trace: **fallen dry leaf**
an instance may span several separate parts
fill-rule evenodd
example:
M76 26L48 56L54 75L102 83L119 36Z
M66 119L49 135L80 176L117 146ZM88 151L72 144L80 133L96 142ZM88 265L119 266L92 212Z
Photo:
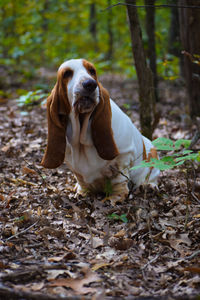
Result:
M68 274L69 273L65 271L67 270L47 270L48 275L47 278L48 281L51 281L55 279L60 275L62 275L66 273Z
M49 257L48 260L50 262L58 262L62 261L65 256L66 255L63 255L59 256Z
M196 214L198 215L194 215L193 218L200 218L200 214Z
M188 233L185 233L181 234L176 238L172 236L168 239L170 246L176 250L180 253L182 257L184 257L191 254L191 252L186 246L182 246L185 245L189 246L191 245L191 241L188 237Z
M126 238L118 238L112 237L109 242L110 246L118 250L126 250L133 246L134 242L132 239Z
M101 263L96 263L92 268L93 271L97 271L99 269L112 265L112 263L104 262L99 262Z
M92 237L92 246L93 248L97 248L103 246L104 244L104 243L103 239L96 237Z
M33 291L37 291L41 290L44 286L44 282L42 280L41 282L32 284L31 287L31 288Z
M98 289L94 288L86 287L83 285L87 285L93 282L97 282L100 281L99 275L89 270L83 275L85 275L84 278L75 278L77 279L69 278L62 278L55 280L54 281L50 283L50 286L58 287L62 286L67 287L69 287L74 290L77 294L85 294L97 292L95 291Z
M193 266L189 266L189 267L184 268L184 271L188 271L192 273L195 273L200 274L200 267Z
M1 193L0 195L0 200L3 201L5 200L5 198Z
M126 233L124 229L121 230L114 235L114 237L118 238L123 237L124 237L125 233Z
M23 166L22 173L25 174L31 174L38 175L38 173L36 171L25 166L24 168Z

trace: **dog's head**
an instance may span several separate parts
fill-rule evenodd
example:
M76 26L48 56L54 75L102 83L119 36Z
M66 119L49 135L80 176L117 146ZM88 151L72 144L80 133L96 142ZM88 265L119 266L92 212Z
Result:
M94 145L100 157L106 160L111 160L119 154L113 137L112 126L112 118L109 94L105 88L99 83L96 70L93 64L83 59L73 59L63 63L58 69L57 80L56 84L47 100L48 130L48 141L46 151L42 161L42 166L49 168L56 168L63 162L65 155L67 121L70 113L74 113L76 115L86 115L90 114L92 135Z

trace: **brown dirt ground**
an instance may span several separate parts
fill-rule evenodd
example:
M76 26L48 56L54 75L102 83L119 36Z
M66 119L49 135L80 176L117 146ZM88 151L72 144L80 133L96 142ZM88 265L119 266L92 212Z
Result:
M2 101L0 103L0 255L0 299L134 299L195 299L200 293L200 201L199 197L200 185L200 168L190 164L181 168L163 172L160 177L158 190L142 187L131 193L128 199L113 206L108 201L103 203L100 196L76 197L73 191L75 180L72 174L64 165L54 170L43 169L40 164L46 142L47 129L45 107L34 106L27 116L22 115L14 100ZM181 83L161 83L159 87L161 101L158 106L161 113L160 123L155 131L154 137L166 136L173 139L192 138L195 128L186 113L185 92ZM109 90L113 99L125 110L123 103L129 103L128 113L136 125L139 126L138 115L137 84L118 76L107 75L101 78ZM128 222L124 222L118 217L126 215ZM111 214L116 214L119 219L109 218Z

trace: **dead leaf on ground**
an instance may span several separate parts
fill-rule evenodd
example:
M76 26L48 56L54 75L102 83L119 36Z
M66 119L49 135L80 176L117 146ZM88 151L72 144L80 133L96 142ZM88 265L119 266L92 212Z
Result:
M93 271L97 271L99 269L112 265L112 263L104 262L100 262L95 264L94 264L92 268Z
M87 285L93 282L98 282L100 281L100 277L95 273L89 270L88 269L84 275L84 278L75 278L77 279L71 278L60 278L50 283L50 286L61 287L59 286L65 287L69 287L74 290L77 294L84 294L93 293L97 291L97 289L95 288L88 287L84 286Z
M47 270L48 275L47 278L48 281L51 281L55 279L60 275L62 275L66 273L69 275L69 271L68 273L67 270L60 269L58 270Z
M180 234L177 238L173 237L173 236L168 239L170 240L168 240L171 247L178 251L181 255L181 257L184 257L191 254L191 252L187 246L191 246L191 241L188 236L188 233L182 233L184 234Z
M103 239L96 237L92 237L91 242L92 240L92 246L93 248L97 248L103 246L104 244L104 243Z
M44 286L44 282L40 281L42 282L32 284L31 287L31 288L33 291L37 291L41 290Z
M63 229L57 230L59 229L55 229L51 227L43 227L43 229L39 230L37 233L41 235L45 235L45 236L47 235L54 236L58 238L59 238L65 235L64 232L64 230Z
M28 167L24 166L22 170L22 173L25 174L31 174L38 175L38 174L35 170L31 169Z
M59 262L63 260L68 261L66 260L70 260L76 258L76 256L71 250L70 252L63 254L64 255L49 257L48 260L50 262Z
M184 271L188 271L192 273L195 273L200 274L200 267L194 266L189 266L185 268L184 267Z
M118 250L126 250L132 247L134 243L135 242L131 239L127 238L118 238L112 237L109 242L110 246Z

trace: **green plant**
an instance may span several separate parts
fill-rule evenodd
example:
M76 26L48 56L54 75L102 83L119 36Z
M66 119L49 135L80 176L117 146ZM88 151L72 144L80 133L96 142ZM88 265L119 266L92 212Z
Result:
M43 92L40 88L39 90L34 91L30 91L16 99L16 101L19 107L21 107L26 108L31 107L35 105L39 105L45 100L48 95L48 94Z
M183 164L187 161L192 161L196 160L196 161L200 162L200 151L198 152L192 151L194 150L189 150L188 147L190 146L191 140L181 139L180 139L176 141L175 142L170 139L166 138L158 138L152 142L155 147L157 150L171 152L167 155L165 155L159 159L153 158L150 159L150 161L143 160L140 164L131 168L132 170L140 168L150 167L154 167L161 170L161 171L173 168Z
M106 195L106 197L109 197L112 193L113 192L111 180L108 178L107 178L105 182L104 191L104 192Z
M118 220L123 222L126 223L128 222L127 215L125 214L119 215L115 213L110 214L112 215L108 215L108 218L111 220Z

